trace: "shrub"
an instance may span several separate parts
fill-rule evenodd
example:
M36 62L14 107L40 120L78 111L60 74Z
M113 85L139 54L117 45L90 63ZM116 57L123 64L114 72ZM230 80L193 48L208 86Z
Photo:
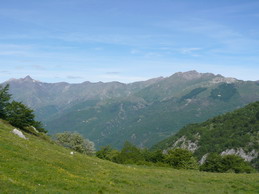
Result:
M254 170L251 165L247 162L244 161L244 159L236 155L228 155L222 156L218 154L214 153L211 153L207 158L205 162L200 168L201 171L216 172L226 172L245 173L250 173L254 171Z
M97 150L96 155L98 158L108 160L114 162L118 162L117 159L117 158L120 153L118 150L116 150L112 149L112 147L108 145L109 146L106 146L102 147L98 152Z
M176 149L170 150L165 156L165 157L164 161L174 168L179 169L198 169L198 163L192 152L189 151L184 149L178 148Z
M87 139L84 139L79 133L75 133L66 132L62 133L59 133L54 136L55 141L59 144L65 147L69 148L78 152L83 153L88 155L92 155L96 152L95 151L94 143Z
M143 154L142 156L141 150L129 142L126 141L120 153L116 158L116 160L118 163L127 164L136 164L140 162L141 161L145 161Z

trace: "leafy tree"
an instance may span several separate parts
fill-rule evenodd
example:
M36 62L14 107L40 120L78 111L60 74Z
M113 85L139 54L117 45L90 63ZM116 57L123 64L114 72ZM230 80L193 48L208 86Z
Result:
M202 171L215 172L223 172L222 159L222 158L219 154L215 153L210 153L212 154L209 154L207 158L206 159L206 160L203 165L200 166L200 170Z
M135 164L142 161L145 161L144 157L141 152L139 148L138 148L132 144L130 142L126 141L121 151L121 152L116 159L118 163L127 164Z
M8 93L9 89L9 85L8 84L4 87L3 88L0 84L0 118L5 119L6 117L6 108L11 98L11 94Z
M235 155L226 155L222 157L222 161L223 167L224 172L228 172L243 173L250 173L254 171L254 170L249 163L244 161L244 159L239 156Z
M76 151L82 153L89 155L93 155L95 152L95 150L94 143L87 139L86 139L78 133L65 132L63 133L59 133L54 136L55 141L59 144L65 147L67 147Z
M179 169L198 169L198 163L194 156L193 157L193 153L187 150L179 148L171 150L165 156L165 157L164 161L174 168Z
M143 150L142 153L146 161L154 163L163 162L164 162L164 153L163 155L162 150L151 151L146 149L147 150Z
M246 173L250 173L254 171L254 170L251 165L247 162L244 161L244 159L236 155L228 155L222 156L218 154L214 153L208 156L205 162L200 168L201 171L216 172L225 172Z
M118 150L116 150L112 149L112 147L108 145L109 146L106 146L102 147L98 152L97 150L96 155L98 158L108 160L114 162L118 162L117 159L117 158L120 153Z

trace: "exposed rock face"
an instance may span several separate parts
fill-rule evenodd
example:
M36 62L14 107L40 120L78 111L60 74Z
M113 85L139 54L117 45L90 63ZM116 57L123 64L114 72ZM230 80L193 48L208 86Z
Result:
M249 162L255 158L257 158L259 153L255 150L253 150L250 152L246 152L241 148L237 148L239 149L228 149L222 152L221 155L233 155L231 154L237 155L243 158L244 160Z
M20 138L27 139L21 131L17 129L13 129L12 133L20 137Z
M39 133L39 131L33 126L30 127L34 130L35 133Z
M205 160L206 162L207 157L209 154L208 152L207 154L203 155L200 161L199 160L200 165L204 164Z
M183 136L177 140L173 145L171 148L177 148L177 147L179 148L186 149L192 152L193 152L198 149L198 140L199 136L197 136L197 140L194 142L191 141L185 138L187 137Z
M237 79L233 78L220 77L216 77L210 82L214 84L218 83L222 83L222 82L230 84L230 83L234 83L238 81Z

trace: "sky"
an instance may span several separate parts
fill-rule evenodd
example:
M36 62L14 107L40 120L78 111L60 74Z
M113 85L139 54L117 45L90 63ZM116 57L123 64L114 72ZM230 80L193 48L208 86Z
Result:
M12 78L21 78L29 75L33 78L45 82L58 82L65 81L71 83L79 83L84 81L99 82L119 81L126 83L145 80L161 76L167 77L177 72L182 72L193 70L203 73L208 72L244 80L259 80L259 0L253 0L160 0L43 0L0 0L0 83Z

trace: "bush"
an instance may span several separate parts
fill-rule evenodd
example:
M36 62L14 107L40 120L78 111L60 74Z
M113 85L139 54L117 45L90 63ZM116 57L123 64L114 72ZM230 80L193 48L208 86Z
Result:
M140 162L141 161L145 161L144 157L141 152L141 150L129 142L126 141L120 153L116 158L116 160L118 163L125 164L136 164Z
M96 152L95 151L94 143L87 139L84 139L79 133L75 133L66 132L62 133L59 133L54 136L55 141L59 144L65 147L69 148L78 152L83 153L88 155L92 155Z
M189 151L184 149L178 148L176 149L170 150L165 156L165 157L164 161L174 168L179 169L198 169L198 163L192 152Z
M200 170L202 171L215 172L223 172L222 159L222 158L219 154L213 153L212 153L207 156L206 160L203 165L200 166Z
M112 149L112 147L108 145L109 146L106 146L102 147L98 152L97 150L96 155L98 158L108 160L114 162L118 162L117 159L117 158L120 153L118 150L116 150Z
M249 173L254 172L254 170L251 165L247 162L244 161L244 159L236 155L228 155L222 156L218 154L214 153L211 153L207 158L205 162L200 168L201 171L216 172L222 172L220 173L226 172L245 173Z

